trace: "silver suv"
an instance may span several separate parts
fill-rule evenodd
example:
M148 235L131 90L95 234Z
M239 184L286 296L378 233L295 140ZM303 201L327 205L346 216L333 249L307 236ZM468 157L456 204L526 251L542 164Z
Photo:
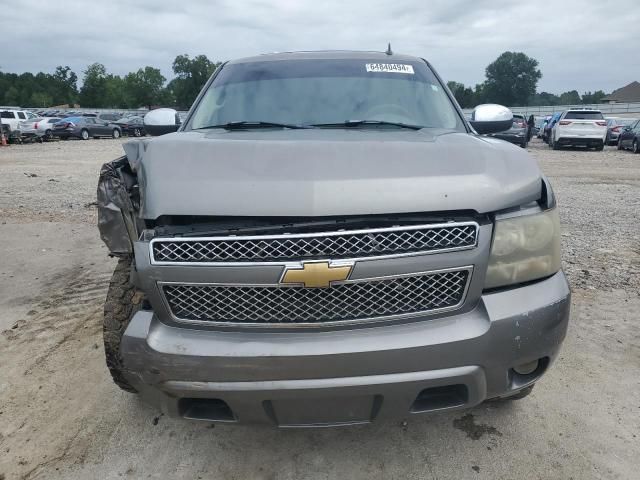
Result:
M107 364L117 385L137 394L172 416L217 422L264 423L285 427L361 424L385 418L472 407L488 399L525 397L556 358L567 329L571 294L560 264L560 229L553 191L534 160L519 147L478 134L504 131L512 124L512 112L498 105L479 106L468 123L450 92L428 62L411 56L366 52L306 52L258 56L225 63L212 75L182 124L174 110L152 110L144 120L149 134L176 132L125 144L126 156L102 166L98 191L100 233L111 253L119 258L105 305L104 336Z

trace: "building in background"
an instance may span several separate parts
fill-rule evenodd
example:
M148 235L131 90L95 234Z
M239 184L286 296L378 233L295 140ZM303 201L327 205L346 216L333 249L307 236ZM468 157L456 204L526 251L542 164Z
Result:
M640 82L634 81L629 84L614 91L602 99L602 103L627 103L640 102Z

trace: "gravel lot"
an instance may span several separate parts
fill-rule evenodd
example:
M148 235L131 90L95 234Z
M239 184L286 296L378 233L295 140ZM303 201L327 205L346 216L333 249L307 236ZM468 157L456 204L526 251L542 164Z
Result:
M484 404L470 411L411 418L404 422L341 429L286 431L264 428L212 426L167 418L114 387L104 364L101 334L101 309L114 261L108 258L95 226L95 190L100 164L122 154L119 140L92 140L0 147L0 414L0 479L174 478L287 479L326 478L367 478L494 479L499 478L638 479L640 448L640 340L638 325L640 306L640 156L607 148L604 152L553 151L535 140L529 149L552 180L558 197L563 225L564 264L574 292L571 325L560 359L528 399L508 405Z

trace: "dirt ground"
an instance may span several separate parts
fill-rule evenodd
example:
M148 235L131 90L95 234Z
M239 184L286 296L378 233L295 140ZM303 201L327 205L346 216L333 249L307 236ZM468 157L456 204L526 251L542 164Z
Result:
M284 431L268 428L216 426L167 418L114 386L104 364L101 331L101 309L114 261L108 257L95 228L95 190L99 165L123 153L118 140L92 140L29 145L0 148L0 456L0 480L45 478L56 479L176 478L273 479L349 478L446 479L631 479L638 478L640 451L640 156L609 147L603 152L553 151L536 141L528 148L552 180L558 197L563 225L564 265L573 288L573 308L570 328L560 358L527 399L506 405L484 404L470 411L409 418L405 421L342 429Z

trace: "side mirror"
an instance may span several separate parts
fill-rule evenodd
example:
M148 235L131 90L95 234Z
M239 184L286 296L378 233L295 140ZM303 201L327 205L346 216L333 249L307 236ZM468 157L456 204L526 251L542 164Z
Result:
M151 111L146 114L143 121L145 130L149 135L158 136L177 131L181 124L181 121L176 110L168 108L160 108Z
M510 109L498 104L485 104L475 107L471 115L470 125L480 134L485 134L501 132L511 128L513 120L513 115Z

